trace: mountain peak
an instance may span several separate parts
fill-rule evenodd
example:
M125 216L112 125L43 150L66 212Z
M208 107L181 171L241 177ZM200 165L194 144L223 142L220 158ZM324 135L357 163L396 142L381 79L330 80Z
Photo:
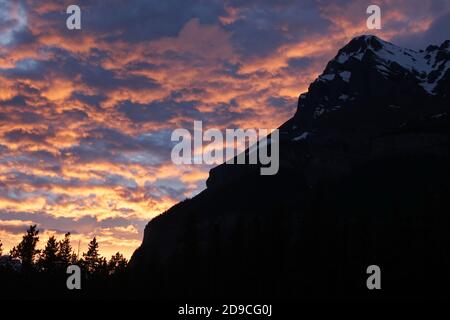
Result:
M376 60L386 62L395 62L407 69L412 70L412 66L415 65L419 57L416 56L420 53L413 50L400 47L372 35L363 35L354 38L340 50L334 60L342 64L346 63L351 58L361 60L369 52L377 58Z
M371 69L387 80L392 80L399 76L399 74L408 75L413 78L420 87L420 91L424 90L426 94L436 94L435 90L441 80L445 79L450 68L450 40L444 42L439 46L430 46L425 50L417 51L398 46L372 35L363 35L354 38L338 52L334 59L330 61L323 73L316 81L324 81L336 79L338 74L346 74L350 73L356 69L361 70Z
M307 132L330 131L331 127L336 127L338 131L343 131L344 123L348 129L353 126L366 127L376 131L383 127L390 130L403 126L407 118L431 117L436 114L446 113L440 107L448 103L448 89L450 78L450 41L446 41L439 46L431 46L425 51L418 51L398 46L372 35L363 35L354 38L338 52L336 56L328 63L324 71L310 86L307 92L301 95L299 99L297 112L294 117L293 122L296 129L293 134ZM380 125L374 126L375 119L368 116L372 112L374 117L379 117Z
M372 49L376 51L380 50L387 42L373 35L362 35L354 38L346 45L339 51L338 55L341 53L351 54L352 53L358 53L364 51L368 49Z

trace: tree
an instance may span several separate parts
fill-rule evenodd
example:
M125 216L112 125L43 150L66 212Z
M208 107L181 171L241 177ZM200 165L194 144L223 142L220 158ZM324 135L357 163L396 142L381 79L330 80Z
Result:
M0 239L0 256L1 256L3 252L3 248L2 247L3 245Z
M83 253L84 263L84 265L86 269L89 273L94 273L99 269L101 261L99 251L98 253L99 245L97 241L95 236L92 241L89 244L87 253Z
M119 252L116 253L116 254L112 256L108 263L108 267L109 273L110 275L123 273L126 270L128 263L127 259Z
M40 260L39 261L39 265L42 271L49 272L49 271L53 271L56 269L58 260L57 255L58 257L58 243L55 237L51 236L48 240L44 249L41 254Z
M77 263L76 262L77 258L74 252L73 252L70 240L70 232L69 232L65 234L64 239L59 242L58 245L58 252L57 256L58 262L61 266L61 267L65 269L68 265Z
M95 272L97 275L107 277L109 273L108 264L108 262L106 258L104 257L99 257L98 265L96 270L95 271Z
M37 225L31 225L24 236L21 242L18 246L13 248L10 253L12 258L17 258L21 260L23 270L27 271L31 270L34 266L35 257L39 254L40 250L37 250L36 247L39 240L38 233L39 235L39 230L36 229Z

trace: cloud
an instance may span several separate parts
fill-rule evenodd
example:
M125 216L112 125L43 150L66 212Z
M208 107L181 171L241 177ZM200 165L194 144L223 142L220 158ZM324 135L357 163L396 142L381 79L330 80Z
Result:
M21 234L25 232L29 226L34 224L34 222L33 221L13 220L0 220L0 230L5 231L9 233L16 234Z
M441 9L443 10L439 15L429 26L426 31L422 33L402 36L396 37L392 40L402 45L411 47L415 49L425 49L429 45L439 45L445 41L450 39L450 35L447 33L441 31L446 30L450 30L450 4L449 7Z
M245 56L250 57L271 54L283 45L309 38L315 34L320 34L326 31L329 25L328 21L319 15L319 7L315 1L308 0L300 2L290 1L231 1L230 5L235 7L238 13L236 18L230 23L226 25L226 29L231 31L233 35L232 39L239 52Z
M188 117L192 119L198 119L201 115L195 108L199 103L195 101L186 101L178 102L172 99L168 99L160 101L154 101L146 105L142 104L133 103L130 101L125 101L119 104L118 109L119 112L123 112L129 119L135 122L145 122L149 121L164 122L168 121L175 117Z
M162 2L158 0L133 0L129 1L125 4L120 0L106 2L98 1L86 1L80 4L85 15L85 28L101 34L103 38L109 41L122 40L133 43L138 42L155 40L164 37L172 37L176 36L186 23L194 18L199 19L200 23L205 24L213 24L218 22L218 17L224 13L223 2L215 0L209 1L206 6L203 1L183 0L170 0Z
M7 46L17 43L21 42L20 38L31 37L30 33L26 31L27 21L25 11L23 7L21 2L12 2L5 0L0 0L0 45Z
M5 132L4 138L8 140L8 141L17 142L45 142L46 136L47 135L35 132L30 132L20 129L15 129L6 133Z

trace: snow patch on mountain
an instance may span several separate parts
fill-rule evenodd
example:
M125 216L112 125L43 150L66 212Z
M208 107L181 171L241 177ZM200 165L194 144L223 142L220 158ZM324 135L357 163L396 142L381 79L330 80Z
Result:
M347 71L343 71L345 72L340 72L339 74L342 79L347 82L349 82L351 76L351 72Z
M315 108L314 113L314 119L316 119L320 117L326 110L322 106L318 106L320 107Z
M309 132L306 132L302 133L302 134L298 136L293 138L292 141L298 141L306 139L310 134Z
M446 117L447 115L447 113L443 112L445 113L442 113L436 114L431 117L433 119L439 119L443 117Z
M334 74L324 74L326 75L321 75L319 79L322 80L326 81L330 81L334 80L335 76Z
M416 76L420 85L430 94L434 94L434 90L439 82L450 68L450 63L449 59L438 59L444 51L448 53L450 45L447 41L439 47L435 46L431 46L425 50L417 51L399 47L391 43L382 40L374 36L361 36L352 40L347 47L343 48L333 60L342 65L338 73L344 81L349 81L351 73L345 69L345 64L351 59L355 59L361 61L365 55L369 52L373 54L377 63L376 68L385 78L391 76L393 68L399 66ZM336 76L330 72L318 78L331 81Z

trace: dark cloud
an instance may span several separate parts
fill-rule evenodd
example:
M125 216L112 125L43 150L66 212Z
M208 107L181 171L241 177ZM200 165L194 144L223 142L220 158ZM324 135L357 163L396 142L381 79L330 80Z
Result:
M88 118L88 114L85 112L81 110L77 109L74 109L70 110L64 110L62 114L63 118L67 121L73 122L76 121L80 121L85 120Z
M60 159L58 156L45 150L40 150L38 151L34 151L26 153L25 152L25 156L31 159L33 159L37 161L45 162L47 164L52 164L59 163Z
M115 163L139 163L145 165L155 165L163 162L169 159L172 146L170 139L170 131L161 131L134 136L129 135L114 129L100 127L90 130L86 136L80 140L78 144L71 147L61 150L62 154L67 154L76 161L80 163L86 163L98 161L105 161Z
M0 75L4 74L7 78L14 79L21 80L19 79L36 80L44 80L46 75L48 75L48 73L43 62L32 59L24 59L19 61L14 68L0 68ZM51 64L47 65L51 67ZM55 65L53 63L53 68Z
M205 24L213 24L218 22L218 17L224 14L224 3L220 0L167 0L163 1L157 0L130 0L125 2L120 0L102 1L88 0L90 1L79 1L79 4L82 9L84 28L100 35L103 39L108 41L123 40L130 42L138 42L158 39L164 37L171 37L176 36L184 25L190 20L194 18L199 19L200 23Z
M22 106L27 104L24 96L14 96L13 98L1 101L0 100L0 105L13 106Z
M22 95L17 95L9 99L5 100L0 100L0 120L7 120L12 121L16 123L27 124L33 124L38 123L43 121L43 117L38 111L43 111L33 106L34 101L33 97L27 96L28 92L22 92Z
M117 110L123 113L131 120L135 122L166 122L176 117L180 117L197 119L201 119L201 113L194 108L200 104L196 101L183 101L179 102L172 99L162 100L154 101L148 104L144 104L134 103L130 101L124 101L118 105Z
M202 88L193 87L191 88L183 88L171 92L170 97L173 99L185 99L186 97L195 96L202 96L206 94L207 93L206 89Z
M30 44L36 41L37 37L27 28L25 28L20 30L13 32L12 37L13 41L8 45L11 46L19 46L25 44Z
M184 194L188 191L188 188L177 179L158 179L153 183L148 182L145 186L146 190L146 194L149 198L161 200L165 197L169 197L173 199L177 199L181 200L184 198Z
M291 58L286 62L288 62L288 66L285 68L288 70L293 70L298 71L296 70L304 69L310 66L315 60L314 58L310 57L294 57L296 58Z
M153 79L143 76L128 74L120 74L120 70L112 70L106 69L101 66L90 61L84 61L77 58L67 51L59 49L53 49L52 52L56 55L53 59L48 61L29 59L24 59L17 62L15 68L0 69L0 75L3 74L12 79L43 80L49 80L53 78L71 79L77 79L86 85L104 92L116 89L144 89L148 90L160 88L160 85Z
M133 61L129 63L124 67L129 71L153 71L158 70L162 67L160 65L154 64L144 61Z
M450 33L447 31L450 30L450 2L447 7L443 9L443 11L439 17L435 20L433 22L429 28L425 33L419 34L410 35L402 36L397 37L392 40L395 43L418 50L419 49L425 49L429 44L439 45L445 41L450 39ZM443 32L445 30L448 32Z
M232 32L232 38L235 45L239 52L246 57L261 56L273 53L280 45L299 41L314 34L320 34L326 31L330 24L327 20L321 18L318 6L316 2L311 0L301 2L295 1L231 1L231 4L241 9L239 17L236 21L226 26L226 29Z
M139 230L143 230L143 228L148 221L145 219L141 219L129 217L111 217L103 220L99 220L92 216L83 216L74 218L64 217L56 217L44 212L21 212L0 210L0 230L13 231L14 234L19 234L24 233L29 226L27 222L30 221L35 222L42 233L45 229L64 233L69 232L72 234L77 234L81 231L89 231L95 228L103 228L126 227L130 225L134 226ZM8 221L20 221L14 225L14 226ZM23 220L23 224L19 223Z
M286 108L291 106L293 102L293 99L288 97L269 97L266 101L268 105L273 107L276 108Z
M107 70L99 66L87 65L79 65L78 62L74 69L81 75L81 81L89 86L103 90L111 90L120 88L137 89L158 89L160 86L155 80L142 76L128 74L126 75L119 75L112 70ZM67 64L66 66L70 68Z
M5 181L11 184L15 184L20 185L22 184L31 185L38 188L43 188L43 192L46 192L46 188L54 185L63 186L81 186L82 182L77 179L66 179L62 177L54 176L39 176L22 172L14 171L7 174ZM30 194L25 197L31 197L34 195ZM24 190L24 195L26 192Z
M108 97L102 94L96 95L90 95L84 94L80 92L74 91L71 96L71 100L79 101L88 105L93 106L100 108L101 103L105 101L106 101L107 98Z
M21 224L10 224L6 223L1 220L0 221L0 230L6 231L6 232L17 235L18 234L22 234L28 229L30 225L25 222Z
M14 129L4 134L4 138L12 142L35 142L44 143L47 137L47 135L46 134L29 131L22 129Z
M243 65L240 63L232 63L225 61L222 66L222 67L217 69L214 73L219 76L222 75L231 77L238 80L246 80L251 78L251 77L256 74L242 73L240 72Z

